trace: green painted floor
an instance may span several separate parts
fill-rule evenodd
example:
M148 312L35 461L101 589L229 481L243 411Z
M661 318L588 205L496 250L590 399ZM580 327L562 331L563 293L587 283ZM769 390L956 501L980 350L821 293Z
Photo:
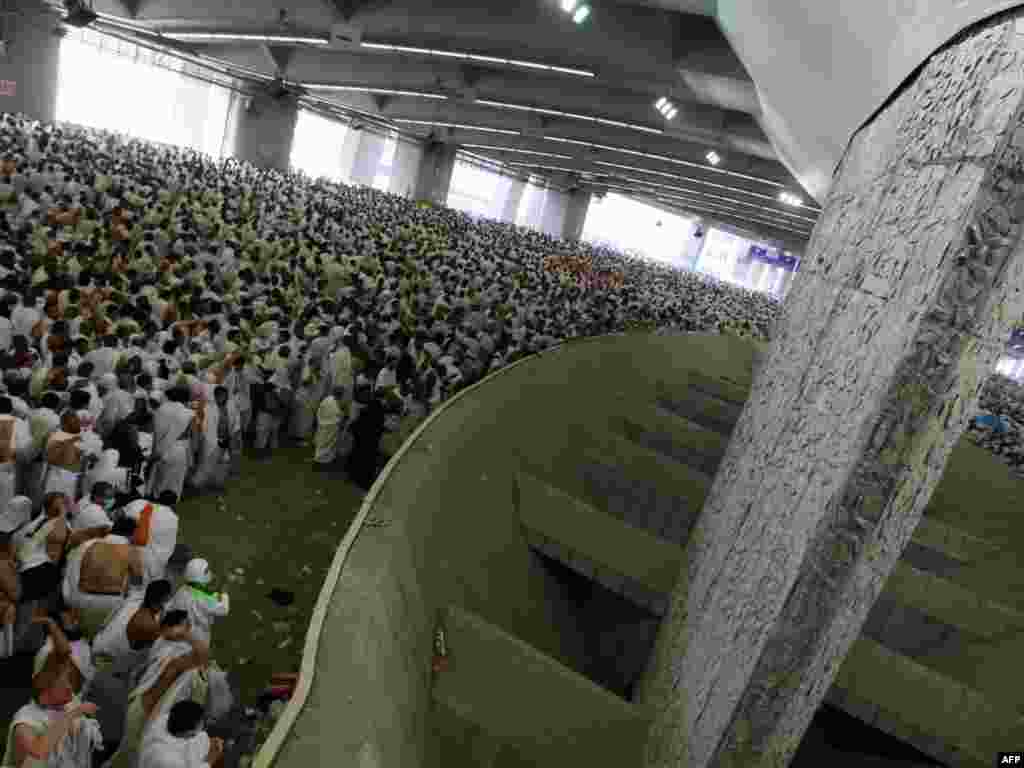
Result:
M232 615L213 626L213 657L237 680L243 704L253 699L267 686L272 673L298 671L306 631L323 579L336 549L362 501L364 491L349 483L341 470L326 472L315 470L311 462L312 448L297 446L278 449L272 460L244 459L241 476L232 480L224 494L189 495L176 509L181 519L179 539L211 563L216 587L230 592ZM25 677L9 663L0 670L0 733L6 733L8 719L28 698ZM296 593L293 605L279 608L266 595L275 587ZM229 581L228 574L240 568L245 574Z

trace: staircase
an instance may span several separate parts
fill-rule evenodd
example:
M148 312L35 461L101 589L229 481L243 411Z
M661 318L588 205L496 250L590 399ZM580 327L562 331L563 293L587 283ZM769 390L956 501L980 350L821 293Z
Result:
M827 702L950 766L988 766L996 751L1024 743L1024 698L1013 671L1024 650L1024 578L1016 551L993 542L1024 541L1020 511L1024 493L993 458L963 442L952 455L947 475L828 694ZM684 556L684 547L747 395L743 383L694 372L687 392L662 392L653 402L637 403L621 397L589 425L575 425L576 471L534 465L524 456L516 475L519 513L527 542L533 549L657 616L663 616ZM640 765L645 717L633 704L612 696L475 617L453 608L449 615L453 658L465 665L434 691L437 704L482 728L502 745L488 765L516 765L525 754L541 765L580 761L581 743L593 743L603 765ZM964 508L963 489L973 487L964 475L994 479L1005 501ZM861 754L856 765L912 765ZM530 696L534 678L544 700Z

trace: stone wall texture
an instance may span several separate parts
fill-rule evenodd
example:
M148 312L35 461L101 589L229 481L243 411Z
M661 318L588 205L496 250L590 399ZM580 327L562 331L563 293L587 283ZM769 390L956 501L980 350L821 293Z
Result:
M759 374L691 539L684 571L658 641L642 695L656 713L647 749L647 766L786 766L923 512L954 444L973 415L980 389L1000 354L1011 325L1024 311L1024 252L1021 245L1024 191L1024 21L1004 15L968 32L934 55L917 76L851 143L779 320L772 350Z

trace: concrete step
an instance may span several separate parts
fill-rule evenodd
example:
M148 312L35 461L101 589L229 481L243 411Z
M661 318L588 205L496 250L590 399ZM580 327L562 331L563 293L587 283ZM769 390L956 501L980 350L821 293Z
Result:
M675 414L706 428L728 436L738 420L743 406L734 402L725 400L707 392L690 389L682 393L662 392L657 399L657 405Z
M653 403L637 403L620 410L609 418L610 429L623 435L631 441L695 469L710 477L714 476L727 448L728 439L720 433L706 428Z
M682 563L683 549L645 530L628 525L528 472L519 472L518 477L519 513L528 541L533 547L611 590L659 615L664 615L668 595L675 585Z
M478 725L489 737L533 759L535 765L640 765L650 720L644 711L597 686L513 636L464 609L450 605L444 618L449 666L436 676L433 692L435 702L449 709L463 719ZM504 762L504 748L497 757L498 766Z
M950 580L918 570L900 561L886 584L883 593L873 607L862 631L862 635L984 695L994 705L1024 713L1024 694L1013 675L1006 674L1024 653L1024 615L990 600L987 595L974 592Z
M903 560L916 567L942 576L1017 612L1024 613L1024 569L1020 569L1020 557L1016 552L967 533L954 526L925 517L914 533L911 544L904 553Z
M952 452L941 480L933 494L925 513L928 519L946 524L977 538L993 542L1024 542L1024 516L1019 512L1024 506L1024 483L988 451L961 438Z
M958 768L982 768L991 764L996 750L1016 748L999 746L1024 743L1024 720L1019 711L994 703L983 694L862 635L855 643L843 663L826 700L855 717L908 743L939 761Z
M711 478L703 473L629 440L622 435L609 430L579 425L567 426L569 451L547 462L524 450L519 465L534 476L634 527L644 528L656 535L678 544L685 543L710 488Z

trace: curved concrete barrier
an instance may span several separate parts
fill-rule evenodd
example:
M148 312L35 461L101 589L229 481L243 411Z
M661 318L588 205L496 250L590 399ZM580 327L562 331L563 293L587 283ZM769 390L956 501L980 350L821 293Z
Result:
M518 473L523 467L552 476L575 474L580 451L601 449L603 424L622 415L635 403L651 403L686 389L688 378L712 362L726 388L731 381L744 388L752 375L756 345L751 341L748 355L737 355L736 340L704 335L660 335L644 333L594 338L565 343L496 372L442 405L423 422L389 462L370 491L337 552L319 597L306 638L298 689L253 764L259 768L329 766L425 766L438 764L439 741L432 722L432 656L434 632L453 612L466 612L494 628L492 633L507 633L568 668L578 667L583 645L569 617L565 595L530 549L520 519ZM477 684L485 689L489 682L485 673Z

